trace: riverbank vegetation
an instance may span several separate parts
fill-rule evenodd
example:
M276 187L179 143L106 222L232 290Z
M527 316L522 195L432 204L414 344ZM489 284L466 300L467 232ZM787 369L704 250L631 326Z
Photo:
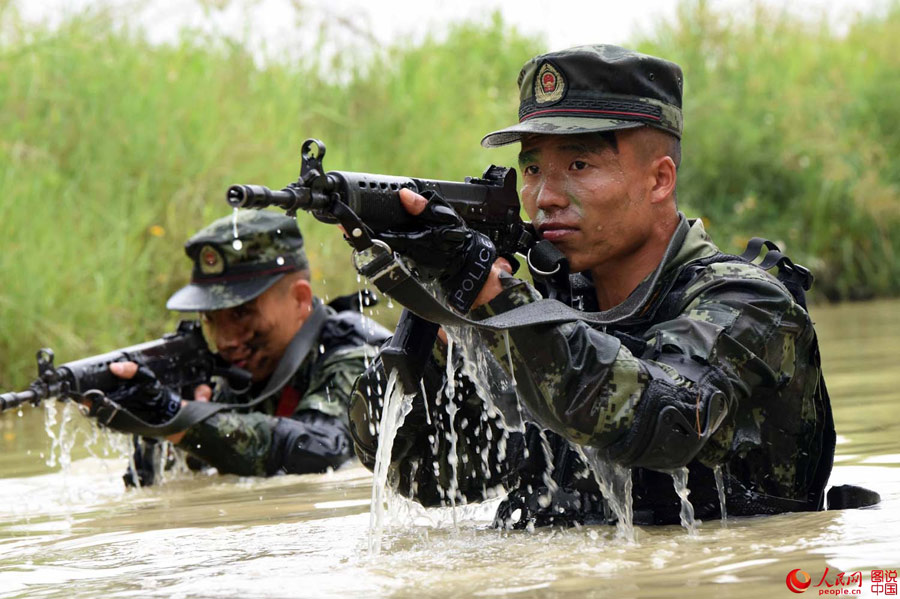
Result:
M517 111L515 79L522 62L545 49L542 41L522 35L496 16L486 23L464 23L422 43L399 45L366 57L261 62L238 40L220 40L199 32L186 32L177 43L151 44L139 29L122 27L122 15L95 9L51 27L23 23L11 2L0 0L0 363L0 388L22 387L34 374L34 351L52 345L61 361L144 340L171 329L178 318L164 309L166 297L186 282L190 266L182 252L183 241L206 222L228 213L222 194L229 184L239 182L281 186L297 178L299 143L308 136L327 142L326 168L456 179L479 174L488 163L514 164L516 148L488 151L478 146L482 134L510 123ZM860 18L839 34L827 25L761 9L739 21L695 1L683 4L678 16L632 46L681 63L686 81L684 156L679 185L679 204L689 216L702 216L724 250L740 251L748 236L763 235L780 241L796 261L810 265L817 274L816 300L841 300L894 295L900 291L900 104L894 100L900 90L900 10ZM347 247L333 228L300 216L320 293L332 297L357 288Z

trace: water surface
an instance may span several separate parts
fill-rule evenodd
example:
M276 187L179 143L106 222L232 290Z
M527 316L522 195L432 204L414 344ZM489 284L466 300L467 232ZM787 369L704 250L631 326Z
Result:
M73 462L61 470L58 449L52 452L56 465L48 466L51 450L42 410L28 407L0 418L0 596L5 597L460 597L690 597L697 599L728 597L794 597L784 582L790 570L801 569L813 578L805 596L843 589L859 591L855 596L874 596L870 571L900 569L900 424L900 301L813 307L839 436L833 482L865 485L880 492L884 502L876 509L797 514L703 522L693 537L677 526L636 528L636 543L622 543L613 527L504 532L488 528L495 504L462 507L454 514L395 502L380 556L370 558L367 543L372 475L357 464L329 474L256 479L202 474L178 474L156 487L126 491L120 478L125 466L120 443L105 441L83 448L94 432L78 414L68 428ZM837 574L861 572L862 586L844 587L835 584Z

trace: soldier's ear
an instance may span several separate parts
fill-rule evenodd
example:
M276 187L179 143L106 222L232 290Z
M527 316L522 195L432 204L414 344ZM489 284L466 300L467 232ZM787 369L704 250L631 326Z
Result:
M291 296L303 313L308 312L313 303L313 295L310 283L308 280L299 277L291 283L290 292Z
M673 160L670 156L666 155L654 160L651 164L651 169L654 181L650 191L652 203L657 203L665 200L673 195L676 187L677 175L677 170Z

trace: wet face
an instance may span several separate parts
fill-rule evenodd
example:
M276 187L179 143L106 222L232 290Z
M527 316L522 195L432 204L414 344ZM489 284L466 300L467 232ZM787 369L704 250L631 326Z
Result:
M638 154L632 130L620 130L617 135L616 148L598 135L535 135L523 139L519 162L523 178L521 193L523 205L542 238L550 241L567 256L572 272L593 271L600 275L605 268L636 252L647 242L653 221L647 194L654 183L644 158Z
M219 353L229 362L250 372L254 381L264 380L272 374L286 349L312 308L312 295L307 280L290 280L286 277L255 299L235 307L202 313L202 318L207 330L207 338L213 341Z

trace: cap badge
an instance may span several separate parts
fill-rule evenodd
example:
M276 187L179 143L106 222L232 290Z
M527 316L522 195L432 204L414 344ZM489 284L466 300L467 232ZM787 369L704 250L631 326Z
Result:
M224 270L225 264L222 256L218 249L210 245L205 245L200 249L198 264L201 272L206 275L221 274Z
M561 74L554 66L549 63L545 62L538 71L534 83L534 92L536 104L546 104L560 100L564 94L566 85L565 80Z

